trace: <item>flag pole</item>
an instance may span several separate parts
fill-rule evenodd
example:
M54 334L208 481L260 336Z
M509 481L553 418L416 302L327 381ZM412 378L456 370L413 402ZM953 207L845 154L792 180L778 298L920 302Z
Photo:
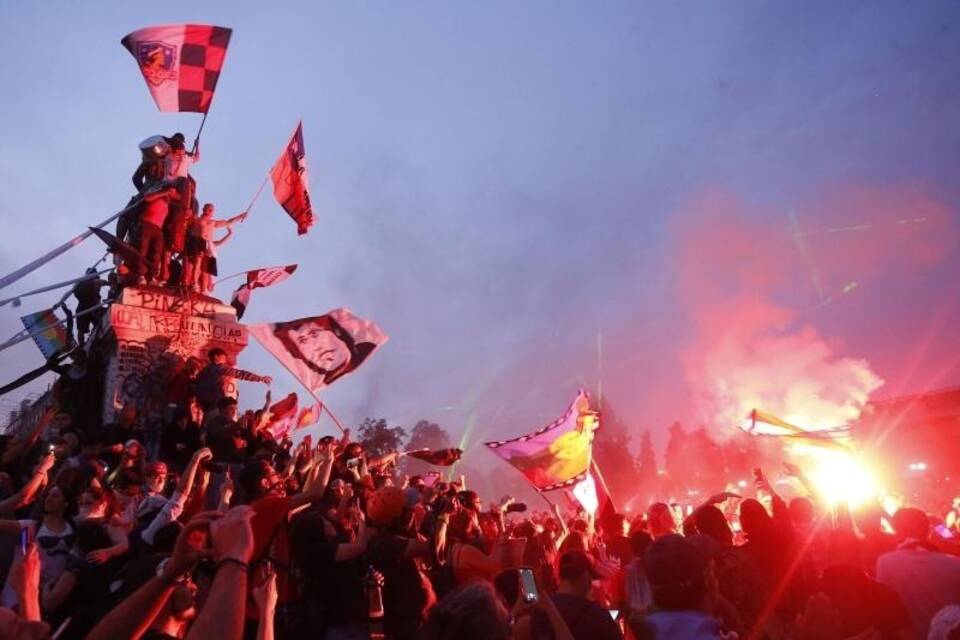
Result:
M209 111L209 105L208 107L208 111L205 111L199 128L197 133L195 137L193 148L190 155L195 155L198 148L199 140L207 118Z
M537 493L551 508L557 505L547 497L545 493L538 488L534 486L534 488Z
M253 197L251 201L244 211L244 212L249 213L255 203L258 199L260 195L267 183L270 177L269 172L264 178L258 189Z
M612 507L616 512L616 508L612 493L610 492L603 476L595 460L591 457L591 467L597 479L609 498Z

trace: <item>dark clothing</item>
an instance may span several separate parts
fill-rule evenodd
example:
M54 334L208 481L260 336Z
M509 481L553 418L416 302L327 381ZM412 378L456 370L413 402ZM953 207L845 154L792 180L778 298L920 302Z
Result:
M608 611L596 603L579 596L563 593L557 593L551 596L556 607L576 640L622 640L623 636ZM537 640L548 640L554 638L552 629L545 615L537 611L534 615L532 624L533 630L533 637Z
M206 442L212 453L214 462L223 463L240 463L245 462L248 448L248 433L238 422L228 420L220 415L211 420L207 427Z
M291 522L290 533L293 561L298 570L298 581L311 637L322 637L327 627L367 622L367 615L363 584L364 570L362 561L358 558L342 562L334 562L337 545L350 543L350 537L342 527L327 519L321 507L313 507L299 515Z
M260 376L244 370L233 368L225 364L216 364L210 363L198 373L196 388L196 395L199 403L204 412L208 412L217 407L218 401L225 397L236 397L234 379L253 381L260 381Z
M118 424L112 423L104 426L104 446L108 447L118 444L124 444L129 440L133 439L138 441L141 445L145 445L146 441L146 435L144 429L136 422L128 428L123 428ZM102 456L112 469L116 467L123 453L119 454L104 450Z
M829 596L833 605L838 611L843 637L855 636L870 629L877 630L883 640L898 638L898 631L912 629L912 623L904 602L893 589L870 578L862 570L853 567L837 566L826 569L818 589Z
M378 537L369 544L368 552L371 564L384 576L383 596L384 610L384 629L387 637L398 640L419 639L419 630L430 607L434 604L436 599L429 581L420 569L415 558L404 556L411 539L402 536L388 533Z
M175 471L182 473L194 452L201 448L201 433L199 425L193 421L188 421L185 428L181 428L174 422L167 423L163 430L161 438L160 459L164 461Z
M73 618L63 638L82 638L109 612L113 605L110 590L110 584L115 568L115 563L97 564L76 558L66 570L75 575L76 583L63 609L64 617L68 616ZM63 618L55 619L50 628L56 628Z

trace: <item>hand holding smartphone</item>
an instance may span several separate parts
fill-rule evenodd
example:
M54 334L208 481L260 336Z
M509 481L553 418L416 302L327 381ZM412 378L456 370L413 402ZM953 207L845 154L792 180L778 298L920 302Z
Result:
M539 594L533 569L529 567L522 567L517 571L519 572L521 592L520 596L525 604L533 604L539 601Z

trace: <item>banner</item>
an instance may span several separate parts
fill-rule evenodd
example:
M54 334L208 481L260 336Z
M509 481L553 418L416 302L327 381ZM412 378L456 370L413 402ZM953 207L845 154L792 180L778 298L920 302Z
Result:
M288 144L271 170L270 175L276 200L297 224L298 235L305 235L314 222L314 218L309 193L308 178L303 137L302 122L299 122Z
M323 410L323 406L320 402L316 402L312 405L301 409L295 425L294 430L305 428L317 423Z
M389 339L376 324L353 315L349 310L340 308L321 316L303 318L287 322L249 325L248 331L302 383L306 388L315 393L356 369L379 347Z
M275 441L280 441L289 434L292 430L298 414L299 401L296 393L290 393L284 398L270 406L268 410L269 416L268 422L266 428L272 435Z
M849 427L845 426L824 429L808 430L792 424L773 415L754 408L740 426L743 431L752 435L769 436L783 438L787 441L833 449L848 450L850 433Z
M72 345L72 338L68 333L62 321L57 317L52 308L20 317L22 323L39 348L45 359L49 359L59 352L66 350Z
M248 271L246 275L246 282L234 291L230 304L237 310L237 321L241 319L249 302L253 289L264 288L283 281L290 277L296 270L298 265L294 264L281 267L270 267Z
M206 113L209 109L224 61L231 34L231 29L208 25L183 24L147 27L130 33L121 40L121 44L131 53L137 62L158 109L165 112L193 112Z
M557 489L571 486L585 479L590 465L594 434L599 425L598 415L589 409L589 395L581 389L577 396L562 416L552 423L533 433L509 440L489 442L485 443L492 451L518 469L540 491Z

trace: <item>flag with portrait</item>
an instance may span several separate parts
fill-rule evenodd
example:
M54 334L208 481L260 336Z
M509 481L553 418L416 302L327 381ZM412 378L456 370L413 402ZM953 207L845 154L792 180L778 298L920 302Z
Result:
M283 364L306 388L315 393L355 370L389 339L374 322L356 316L347 309L340 308L323 315L282 322L249 325L248 330L260 344Z

